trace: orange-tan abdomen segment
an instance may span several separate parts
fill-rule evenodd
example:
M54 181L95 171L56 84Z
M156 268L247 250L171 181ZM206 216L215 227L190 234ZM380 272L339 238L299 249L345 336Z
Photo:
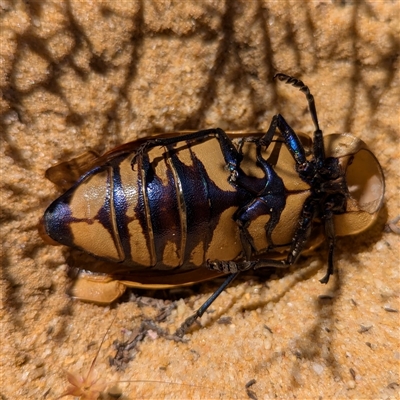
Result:
M231 260L238 257L242 250L237 226L232 217L236 209L245 203L245 195L228 183L229 173L225 168L225 162L218 140L212 139L184 145L180 144L170 148L156 147L140 158L138 163L133 170L130 164L135 152L110 160L106 167L96 168L88 173L74 186L52 204L46 212L44 218L46 230L49 236L60 243L82 249L96 256L129 265L167 269L180 267L191 268L203 265L207 259Z
M112 171L111 167L106 167L93 170L81 179L78 184L73 187L53 203L46 211L44 218L46 230L50 237L62 244L83 249L92 254L115 261L124 261L124 256L119 238L116 234L116 219L111 194L113 189L113 185L111 177Z

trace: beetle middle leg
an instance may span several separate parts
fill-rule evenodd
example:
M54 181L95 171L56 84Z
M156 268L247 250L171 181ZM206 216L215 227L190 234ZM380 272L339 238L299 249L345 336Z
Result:
M240 236L244 253L247 260L250 260L252 252L256 250L251 236L248 230L250 223L260 216L265 215L270 215L270 219L265 226L268 246L269 250L275 247L272 238L272 233L279 221L282 212L286 204L286 191L282 180L268 162L264 160L261 154L261 145L257 143L257 161L265 175L263 188L254 194L254 198L244 206L236 211L233 217L240 229ZM251 184L247 183L245 177L240 177L233 184L251 192Z
M312 223L317 211L316 200L311 197L309 197L305 202L299 221L299 224L292 240L292 243L287 256L284 260L259 259L253 266L254 269L258 269L268 267L283 268L287 268L295 263L303 250L310 236ZM334 248L336 243L332 216L333 214L333 210L325 210L325 233L327 237L329 250L328 262L328 266L326 274L320 281L322 283L327 284L331 275L334 273L333 258Z

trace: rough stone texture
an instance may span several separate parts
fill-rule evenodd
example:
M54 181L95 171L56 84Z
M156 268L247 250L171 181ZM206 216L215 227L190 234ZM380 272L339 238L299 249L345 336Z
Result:
M123 398L249 398L244 385L253 378L257 382L249 388L259 398L330 398L377 399L399 398L399 236L383 230L386 222L399 215L399 1L216 1L35 1L1 0L0 6L1 218L2 249L0 390L2 399L55 399L67 388L66 371L86 374L111 321L118 312L93 368L104 384L117 387ZM386 201L374 228L356 237L339 239L336 252L339 275L326 287L319 283L327 257L324 249L278 280L240 279L218 299L212 309L201 321L203 328L191 330L186 344L147 337L123 373L108 365L107 357L114 355L112 341L126 337L143 319L156 316L157 308L125 301L106 308L74 301L65 294L70 281L66 274L66 249L43 244L35 227L45 207L57 196L54 186L44 178L45 169L57 162L78 155L90 148L102 152L124 142L156 132L213 127L232 129L266 129L273 113L281 112L297 131L313 132L303 94L271 80L276 70L302 78L315 94L321 127L327 132L351 132L371 145L380 161L387 179ZM217 287L213 282L195 288L197 295L186 296L161 326L173 330ZM222 316L232 317L230 325L215 323ZM106 389L102 398L110 398Z

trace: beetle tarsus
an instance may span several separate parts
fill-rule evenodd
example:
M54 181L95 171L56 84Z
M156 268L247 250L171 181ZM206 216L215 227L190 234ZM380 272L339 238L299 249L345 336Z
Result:
M229 275L220 287L211 295L193 315L187 318L181 326L177 330L174 334L174 336L182 337L186 332L189 327L200 317L204 314L204 313L211 305L215 300L229 285L239 274L241 272L237 272Z
M175 336L179 338L182 338L191 325L199 318L199 315L196 313L187 318L176 331L173 336Z
M324 277L319 280L321 284L326 284L329 282L330 276L334 274L333 257L333 247L331 247L329 251L329 254L327 271Z

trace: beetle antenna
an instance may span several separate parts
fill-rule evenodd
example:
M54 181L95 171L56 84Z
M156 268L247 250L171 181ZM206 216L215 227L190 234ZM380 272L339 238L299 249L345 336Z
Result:
M278 73L274 75L274 79L278 78L281 81L286 81L285 84L290 84L295 87L305 94L308 104L310 112L316 131L320 131L316 109L314 97L311 93L308 86L303 83L303 81L282 73Z
M317 162L317 167L321 168L325 159L324 145L323 141L322 132L319 126L315 103L314 97L311 93L307 85L305 85L303 81L282 73L278 73L274 75L274 79L278 78L281 81L285 81L286 84L290 84L298 89L305 94L308 103L309 109L313 123L315 128L314 135L314 144L313 148L314 152L314 156Z

